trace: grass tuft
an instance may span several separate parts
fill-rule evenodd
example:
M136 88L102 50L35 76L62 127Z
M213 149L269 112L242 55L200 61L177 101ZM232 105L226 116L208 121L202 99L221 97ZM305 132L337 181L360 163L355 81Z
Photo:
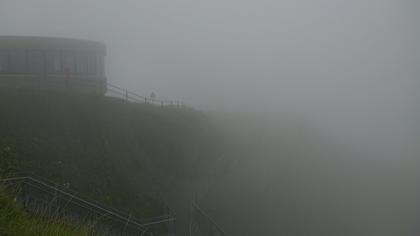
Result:
M41 217L33 216L28 214L16 204L16 202L2 190L0 190L0 235L5 236L29 236L33 235L54 236L83 236L94 235L90 232L89 227L80 225L80 226L71 225L60 219L50 220L45 220Z

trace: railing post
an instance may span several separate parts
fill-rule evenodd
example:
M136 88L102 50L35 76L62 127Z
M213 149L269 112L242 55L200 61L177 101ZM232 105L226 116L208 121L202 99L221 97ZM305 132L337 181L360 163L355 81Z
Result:
M125 100L128 102L129 101L128 90L125 90Z

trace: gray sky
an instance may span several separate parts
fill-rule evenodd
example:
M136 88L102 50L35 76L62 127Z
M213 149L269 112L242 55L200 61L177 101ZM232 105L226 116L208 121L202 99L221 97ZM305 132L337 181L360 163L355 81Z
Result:
M416 0L237 0L119 0L0 0L0 35L35 35L79 38L103 41L108 45L108 77L111 82L147 95L153 90L160 97L180 99L201 109L241 111L246 110L274 113L285 111L296 111L316 120L319 125L335 129L341 136L348 136L354 139L376 140L379 145L394 143L403 149L403 142L412 126L411 115L415 105L414 96L417 90L418 38L419 5Z

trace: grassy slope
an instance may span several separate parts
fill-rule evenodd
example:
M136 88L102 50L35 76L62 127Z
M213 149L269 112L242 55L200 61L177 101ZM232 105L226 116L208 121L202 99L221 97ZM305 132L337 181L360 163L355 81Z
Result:
M32 215L27 214L21 207L19 207L9 193L0 187L0 235L11 236L26 236L37 235L54 236L58 235L71 236L98 235L93 232L93 227L89 227L89 224L81 223L79 225L69 224L59 218L49 218L48 220L40 214ZM0 176L4 177L11 173L19 170L20 164L15 151L11 147L4 144L0 144Z
M49 222L36 217L27 215L24 211L17 206L13 200L2 191L0 191L0 235L9 236L28 236L32 235L55 236L59 235L66 236L79 236L90 235L88 228L77 227L68 225L63 222L55 221L51 221Z
M161 213L161 203L156 199L160 189L172 181L196 178L200 176L200 172L213 157L221 152L221 142L218 136L202 114L196 111L154 107L148 105L128 104L116 99L105 98L100 96L75 94L62 94L51 92L16 90L7 91L0 91L0 143L16 151L14 161L4 160L1 169L16 166L18 170L29 170L67 186L81 193L108 205L131 212L140 217L154 216Z

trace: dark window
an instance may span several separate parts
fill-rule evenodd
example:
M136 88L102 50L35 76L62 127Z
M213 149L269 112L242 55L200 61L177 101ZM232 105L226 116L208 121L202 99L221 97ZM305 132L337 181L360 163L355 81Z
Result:
M28 64L29 68L28 68L30 73L39 74L43 74L45 71L45 56L43 52L38 50L33 50L28 52Z
M74 54L70 52L67 52L63 53L63 68L64 72L73 73L77 72L76 71L76 59Z
M9 67L9 55L7 51L0 51L0 73L4 73L8 71Z
M61 53L58 51L51 51L47 53L47 64L48 72L51 73L61 73L62 71Z
M88 56L85 54L78 54L76 58L76 72L82 74L87 74L88 72Z
M103 76L105 75L105 71L104 64L105 66L104 58L105 57L101 56L99 58L98 56L97 65L97 74L101 75L99 76Z
M26 54L25 50L21 49L13 49L15 50L10 50L9 54L10 64L10 71L13 73L25 73L26 71Z
M94 54L89 54L88 57L88 73L91 74L96 74L97 68L97 64L96 55Z

